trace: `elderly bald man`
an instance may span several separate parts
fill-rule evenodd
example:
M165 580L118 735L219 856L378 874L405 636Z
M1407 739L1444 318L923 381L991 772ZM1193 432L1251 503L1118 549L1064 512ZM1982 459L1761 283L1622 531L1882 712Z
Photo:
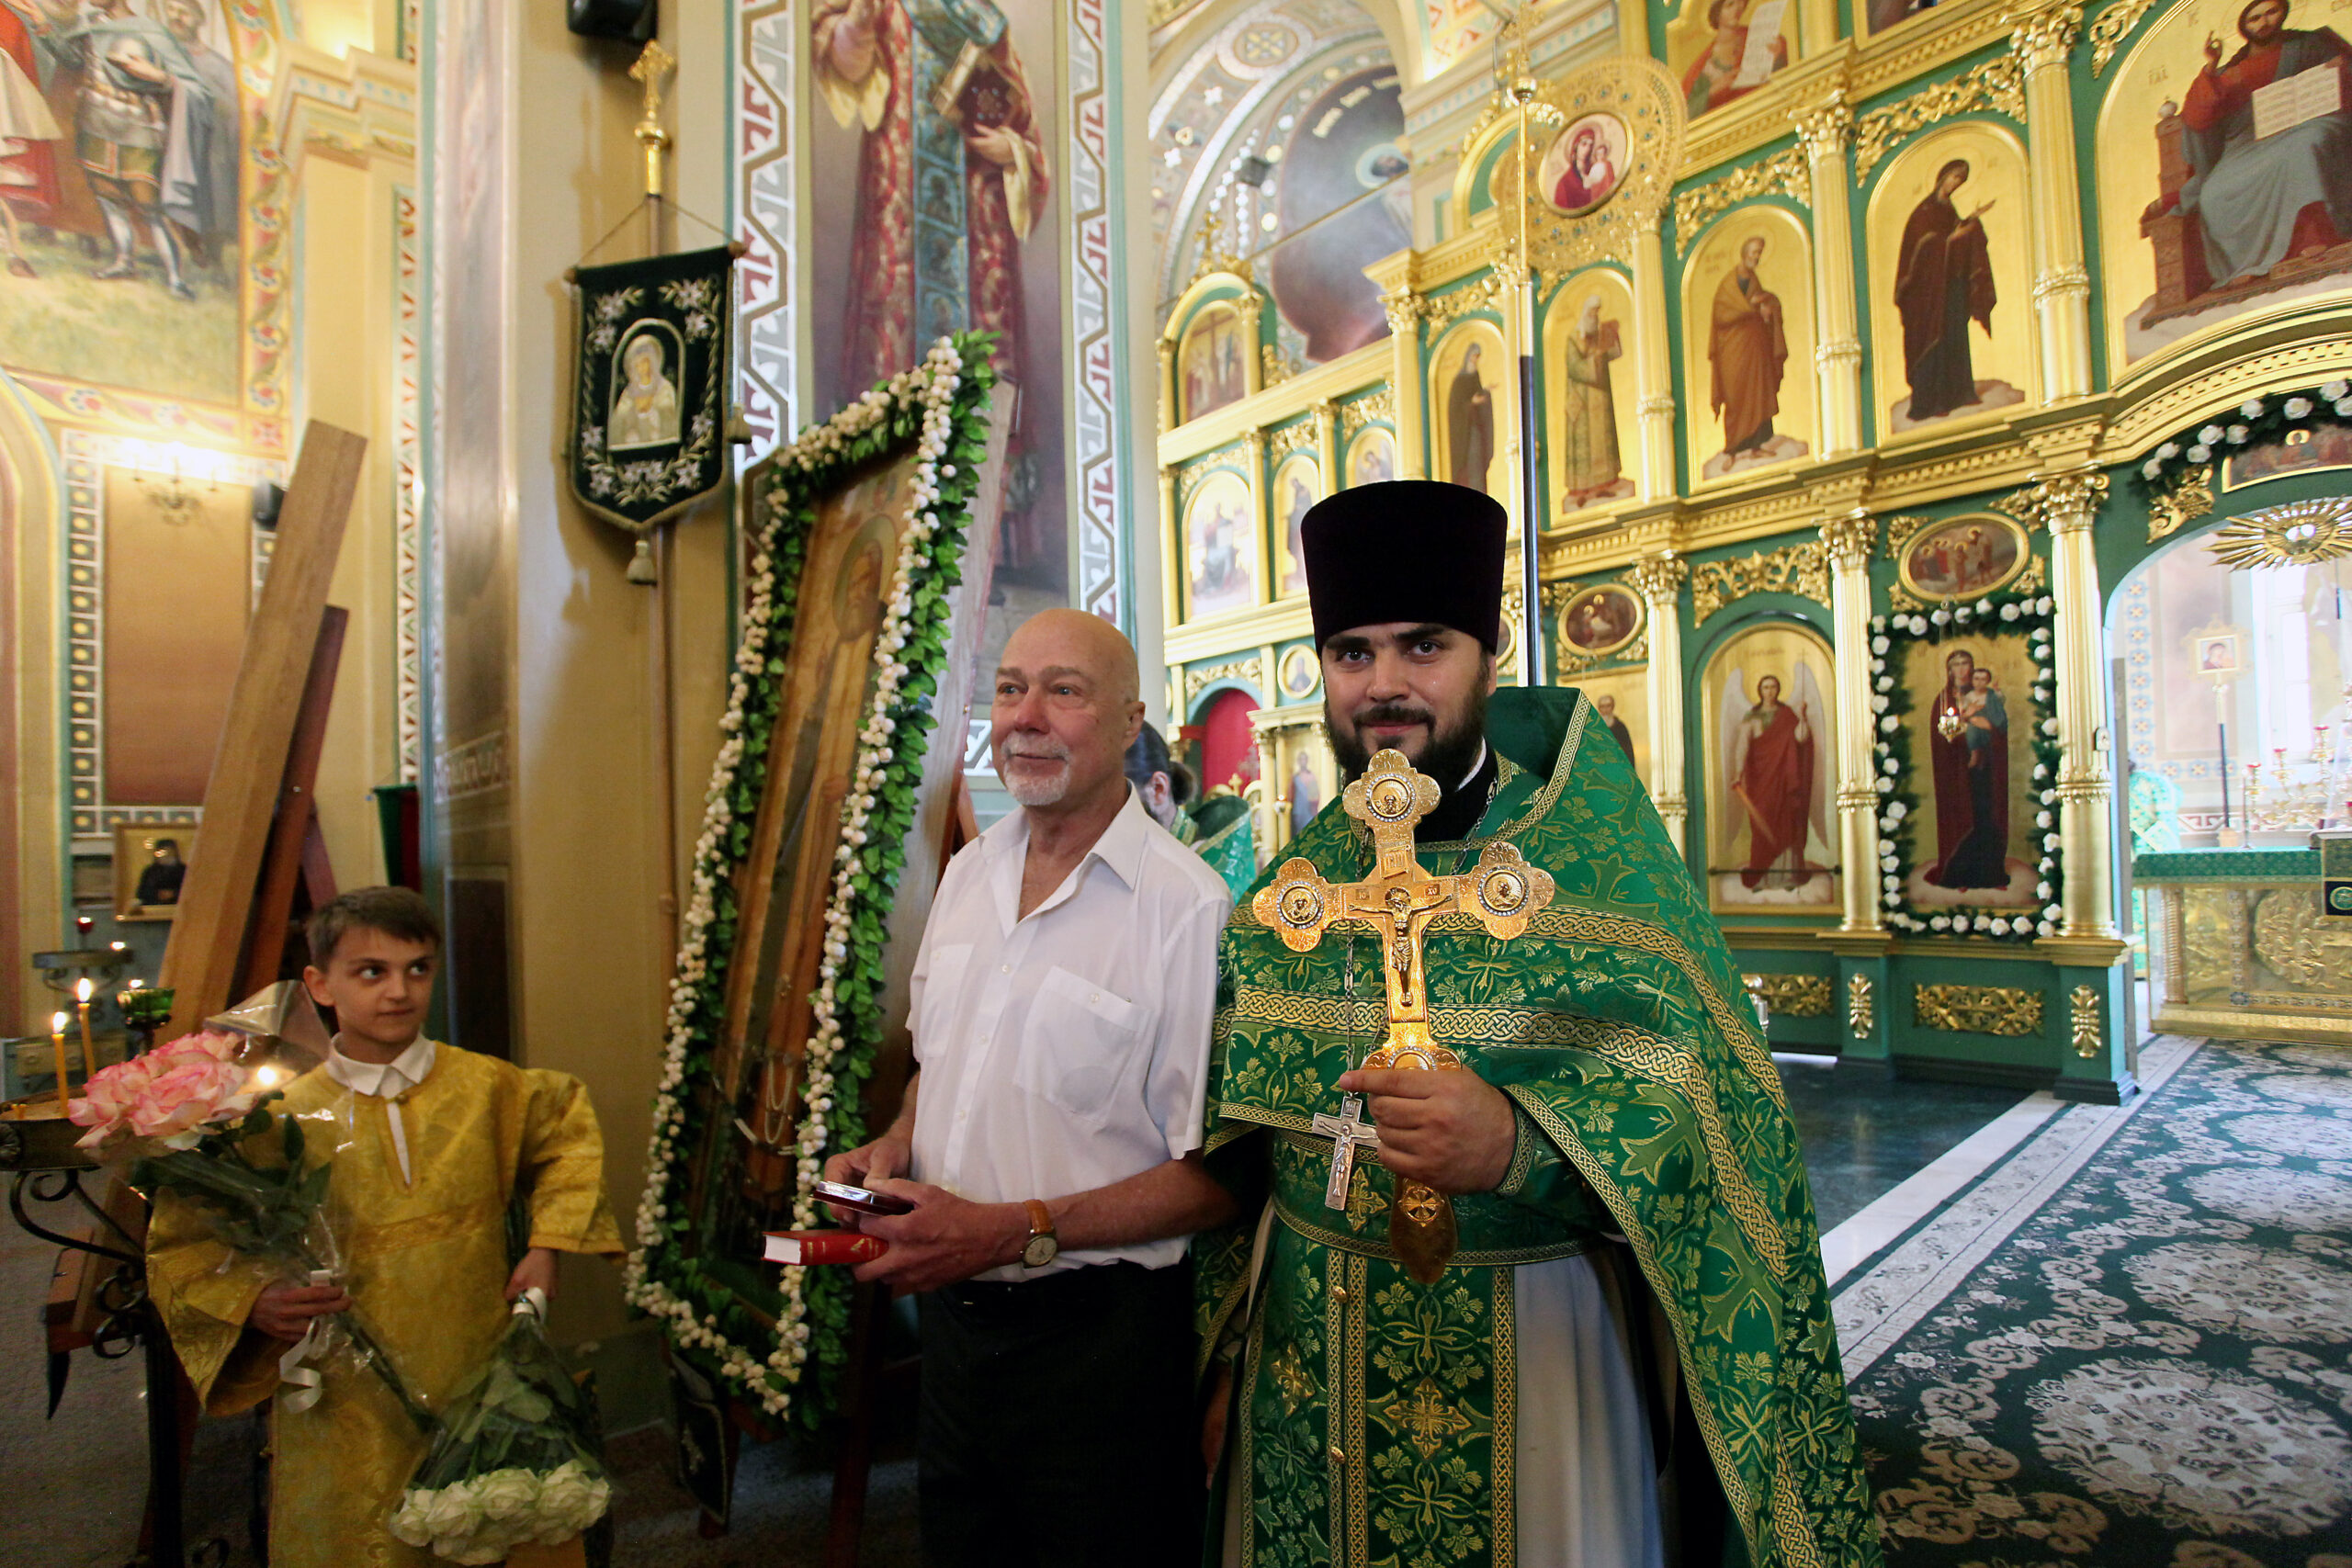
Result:
M1085 612L1052 610L1018 627L994 676L990 738L996 769L1019 807L951 862L930 915L914 974L911 1021L918 1070L898 1119L879 1139L831 1159L825 1174L910 1201L910 1214L841 1218L890 1244L857 1274L921 1296L923 1362L918 1449L923 1554L930 1564L1197 1562L1204 1484L1191 1398L1193 1337L1184 1237L1230 1218L1232 1200L1200 1167L1199 1145L1217 944L1231 902L1223 880L1150 817L1123 774L1123 758L1143 721L1135 652L1116 628Z

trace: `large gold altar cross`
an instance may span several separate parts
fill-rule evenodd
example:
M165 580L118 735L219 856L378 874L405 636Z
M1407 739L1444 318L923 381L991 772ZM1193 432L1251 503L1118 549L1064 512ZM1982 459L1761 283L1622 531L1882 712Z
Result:
M1440 785L1394 750L1383 750L1344 794L1344 810L1371 829L1375 848L1375 873L1363 882L1332 885L1307 860L1293 857L1252 900L1251 915L1297 953L1314 949L1328 928L1348 922L1368 925L1382 938L1389 1034L1362 1065L1367 1068L1452 1070L1464 1066L1460 1055L1433 1039L1426 992L1423 940L1430 922L1446 913L1469 913L1497 940L1516 939L1554 896L1554 879L1507 842L1490 842L1468 873L1434 876L1418 864L1413 829L1442 800ZM1456 1249L1457 1234L1451 1202L1420 1182L1401 1181L1390 1216L1390 1241L1414 1279L1434 1282ZM1340 1118L1317 1117L1317 1132L1334 1137L1333 1168L1326 1201L1341 1208L1357 1142L1372 1143L1356 1127L1353 1105Z

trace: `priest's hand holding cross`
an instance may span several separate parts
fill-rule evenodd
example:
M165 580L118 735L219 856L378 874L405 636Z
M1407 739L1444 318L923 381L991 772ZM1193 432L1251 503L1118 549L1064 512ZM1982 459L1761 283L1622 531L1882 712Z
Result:
M1432 1032L1425 982L1424 941L1430 923L1443 915L1466 914L1499 942L1518 937L1554 895L1554 879L1506 841L1490 842L1467 873L1432 876L1415 858L1414 828L1441 800L1441 787L1396 750L1383 750L1344 794L1344 809L1372 831L1375 873L1363 881L1334 886L1306 859L1289 860L1253 900L1250 914L1295 952L1309 952L1334 923L1366 925L1382 937L1389 1033L1381 1046L1341 1079L1342 1114L1316 1118L1316 1131L1335 1140L1327 1203L1342 1208L1357 1143L1373 1142L1357 1120L1358 1094L1371 1093L1382 1163L1401 1179L1390 1219L1391 1242L1415 1279L1433 1282L1454 1252L1457 1235L1449 1194L1490 1190L1507 1171L1516 1126L1508 1100L1464 1068L1460 1055L1437 1042Z
M1363 1068L1342 1075L1337 1086L1343 1093L1370 1095L1369 1110L1378 1131L1378 1158L1394 1174L1450 1196L1487 1191L1499 1185L1509 1172L1517 1130L1514 1108L1507 1096L1473 1073Z

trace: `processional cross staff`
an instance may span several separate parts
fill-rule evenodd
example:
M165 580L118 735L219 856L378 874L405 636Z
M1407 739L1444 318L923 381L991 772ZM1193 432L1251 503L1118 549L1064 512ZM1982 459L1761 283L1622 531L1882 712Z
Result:
M1361 1066L1369 1069L1462 1070L1462 1057L1433 1036L1425 985L1424 940L1430 923L1445 913L1467 913L1498 941L1523 935L1533 914L1550 905L1555 881L1508 842L1489 842L1469 872L1436 876L1420 866L1415 853L1414 829L1442 800L1440 785L1395 750L1383 750L1343 795L1344 810L1372 831L1375 853L1374 874L1363 881L1333 885L1306 858L1290 858L1252 901L1251 915L1298 953L1314 950L1328 929L1345 924L1369 927L1381 940L1388 1019L1388 1035ZM1457 1249L1457 1231L1450 1199L1422 1183L1401 1180L1390 1214L1390 1242L1413 1279L1433 1283ZM1344 1209L1358 1145L1377 1144L1376 1131L1360 1120L1361 1099L1350 1094L1338 1115L1317 1115L1311 1123L1317 1134L1335 1140L1326 1205Z

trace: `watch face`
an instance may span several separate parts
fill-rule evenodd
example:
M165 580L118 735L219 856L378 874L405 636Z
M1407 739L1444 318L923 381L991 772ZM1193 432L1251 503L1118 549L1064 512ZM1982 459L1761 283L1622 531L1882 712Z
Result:
M1053 1235L1037 1235L1031 1237L1023 1249L1022 1261L1024 1267L1035 1269L1052 1262L1058 1254L1057 1239Z

